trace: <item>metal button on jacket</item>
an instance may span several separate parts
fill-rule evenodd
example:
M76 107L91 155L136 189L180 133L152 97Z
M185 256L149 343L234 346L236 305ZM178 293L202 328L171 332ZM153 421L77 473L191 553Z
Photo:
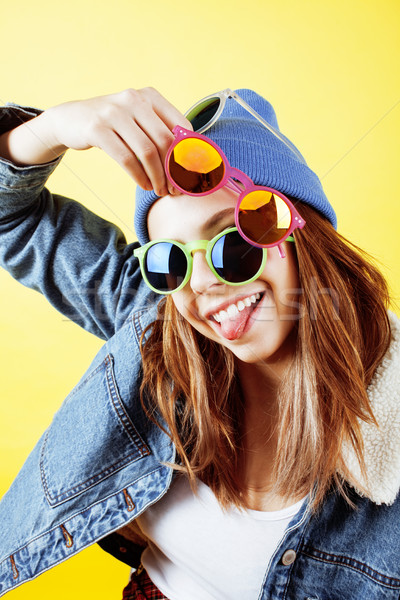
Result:
M284 552L284 553L281 560L283 565L288 566L292 564L296 559L296 553L293 549L289 549Z

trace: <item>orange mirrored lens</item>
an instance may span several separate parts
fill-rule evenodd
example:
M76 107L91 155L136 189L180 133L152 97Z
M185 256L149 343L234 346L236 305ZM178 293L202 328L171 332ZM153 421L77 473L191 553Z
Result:
M281 197L274 193L263 190L256 190L246 195L242 200L239 209L239 225L245 235L254 242L261 244L271 244L282 240L290 229L292 217L289 207Z
M169 161L169 172L172 178L177 185L184 190L191 193L203 193L211 191L216 188L223 178L225 173L225 167L222 158L217 150L205 140L194 138L187 138L178 143L171 154Z

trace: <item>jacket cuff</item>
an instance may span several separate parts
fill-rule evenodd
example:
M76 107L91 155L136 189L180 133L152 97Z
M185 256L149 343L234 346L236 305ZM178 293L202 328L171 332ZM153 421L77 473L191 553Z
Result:
M28 121L42 113L43 111L39 109L31 107L21 106L11 102L0 108L0 135L15 128L19 125Z
M34 203L37 199L43 189L48 178L62 159L62 155L51 162L35 165L20 166L7 159L0 157L0 220L19 213ZM0 135L35 117L44 111L30 107L25 107L10 103L3 107L0 107Z

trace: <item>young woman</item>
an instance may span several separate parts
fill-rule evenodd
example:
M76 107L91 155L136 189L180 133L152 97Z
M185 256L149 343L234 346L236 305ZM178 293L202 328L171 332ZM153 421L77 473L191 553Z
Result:
M152 143L152 151L145 152L135 133L123 143L132 175L148 188L137 193L135 224L142 247L127 247L119 231L71 201L41 191L52 164L16 174L15 163L48 162L47 149L39 157L32 133L21 128L2 138L9 178L18 183L19 195L3 196L3 261L16 278L44 292L56 306L91 331L108 340L77 387L71 393L2 502L0 518L15 519L16 532L7 528L0 560L2 593L100 538L103 547L137 568L123 598L209 599L214 598L313 599L398 598L400 591L399 545L400 488L399 322L388 310L388 294L384 279L364 254L336 233L336 217L317 179L295 147L279 131L271 105L252 91L243 90L206 100L189 115L197 132L164 101L148 90L131 98L140 126ZM66 140L59 124L71 105L38 117L31 125L56 155L67 148L91 145ZM26 524L17 527L17 509L28 489L31 502ZM35 148L29 160L18 153L18 136L25 136ZM141 395L138 391L140 342L143 362ZM162 295L159 303L145 292L145 284ZM133 250L139 260L145 283L140 284ZM217 105L226 101L221 114L214 113ZM80 114L83 106L71 106Z

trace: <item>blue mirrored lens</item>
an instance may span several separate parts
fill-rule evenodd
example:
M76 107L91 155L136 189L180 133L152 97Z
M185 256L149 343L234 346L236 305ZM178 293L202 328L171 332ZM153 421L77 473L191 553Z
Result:
M229 283L241 283L249 280L257 273L261 266L263 258L263 249L252 246L243 239L236 230L220 237L214 245L211 254L211 259L214 267L219 276Z
M181 248L170 242L159 242L150 247L145 255L144 266L146 276L150 284L156 289L162 292L174 291L180 286L186 276L187 268L187 260L185 255Z

